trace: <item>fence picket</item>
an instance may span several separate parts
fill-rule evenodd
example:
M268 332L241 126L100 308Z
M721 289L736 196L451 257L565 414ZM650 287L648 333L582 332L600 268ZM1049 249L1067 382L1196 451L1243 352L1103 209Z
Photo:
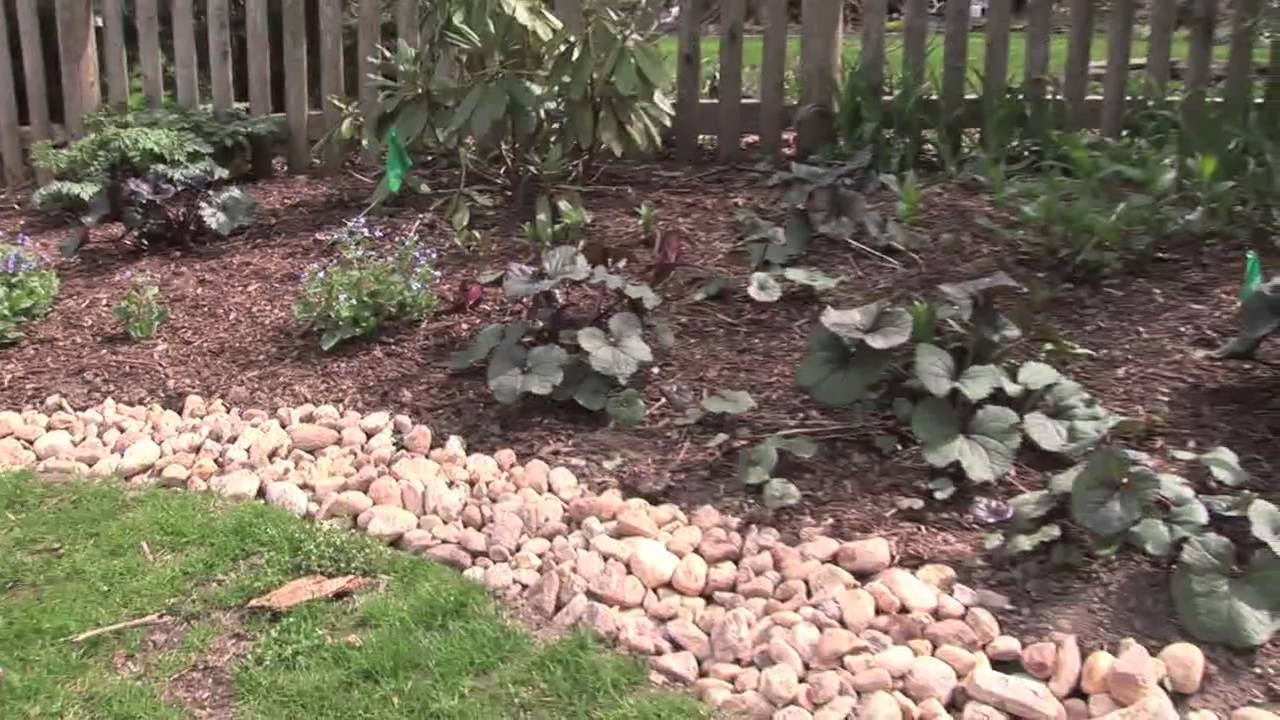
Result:
M1224 90L1225 105L1224 110L1229 122L1239 122L1245 119L1247 111L1247 105L1251 97L1251 86L1253 78L1253 47L1255 28L1259 18L1260 7L1259 0L1237 0L1232 27Z
M84 119L86 115L97 110L101 102L98 71L98 62L93 10L91 0L56 0L56 24L58 33L59 55L64 106L64 127L69 137L80 137L85 131Z
M1065 125L1068 130L1082 129L1087 123L1087 113L1085 105L1094 21L1094 0L1071 0L1070 7L1071 26L1068 41L1067 57L1063 85L1063 94L1065 105Z
M697 122L700 98L701 80L701 25L700 21L702 5L701 0L680 0L676 102L675 134L677 155L683 159L690 160L696 157L699 137Z
M32 140L42 140L51 138L51 126L42 28L36 4L38 0L19 0L16 8L24 71L28 115L30 122Z
M1104 78L1104 98L1101 122L1101 132L1110 137L1119 137L1124 121L1135 8L1133 0L1113 0L1110 9L1110 24L1106 70Z
M326 131L331 131L342 122L342 113L334 101L344 99L343 19L342 0L320 0L319 14L321 79L321 99ZM333 172L341 168L345 154L345 144L334 138L324 149L324 166L327 171Z
M865 84L878 93L884 86L885 48L885 27L888 7L887 0L865 0L862 7L862 30L859 63Z
M760 120L761 149L768 158L778 158L781 153L781 136L784 125L783 103L785 91L785 80L788 15L787 0L768 0L766 7L765 29L760 80L761 113Z
M308 169L310 156L308 133L308 84L306 28L306 0L282 0L283 29L282 38L282 51L285 76L285 110L288 129L287 152L288 165L291 172L302 172Z
M963 104L967 81L968 49L968 38L970 27L970 0L947 0L945 8L945 29L941 97L943 121L947 130L949 142L958 142L960 129L958 121Z
M228 111L234 103L233 82L233 72L231 54L231 33L228 0L208 0L207 15L209 54L212 100L214 111Z
M1187 137L1196 138L1205 126L1205 103L1209 80L1216 12L1216 0L1192 0L1191 11L1192 16L1189 24L1190 38L1186 71L1184 77L1186 91L1183 103L1183 118L1185 125L1190 131Z
M15 86L16 68L12 60L6 3L0 1L0 159L2 159L5 183L8 188L15 188L22 184L26 176L26 171L22 145L19 133L18 109Z
M743 59L742 35L745 18L745 0L720 0L720 46L719 105L720 111L717 141L718 156L723 161L736 160L740 150Z
M1010 41L1011 8L1012 0L993 0L988 6L988 12L986 28L985 56L982 83L984 101L983 144L992 150L991 143L998 141L997 134L990 131L995 122L999 106L1007 89Z
M368 120L364 128L366 148L366 161L375 162L379 154L377 148L379 140L375 135L373 119L377 116L378 104L377 89L369 77L375 72L377 65L375 58L378 47L381 43L381 13L380 0L360 0L357 37L358 63L358 84L361 113Z
M802 4L802 64L801 69L802 103L807 109L804 119L798 118L798 148L802 155L815 152L834 141L834 103L840 69L840 56L843 22L842 3L819 0L804 0Z
M123 0L103 0L102 7L103 43L102 54L107 86L109 103L116 108L127 107L130 91L128 76L126 43L122 4Z
M402 40L410 47L415 48L419 46L421 37L419 9L419 0L398 0L396 7L396 28L398 40Z
M144 95L152 107L158 107L164 103L164 81L162 67L159 14L157 6L158 0L134 0L136 28L139 40L139 61L143 82ZM254 72L261 72L260 68Z
M1147 92L1149 97L1162 99L1166 97L1170 72L1170 58L1173 32L1178 9L1178 0L1152 0L1151 12L1149 22L1148 49L1146 67Z
M1049 122L1046 97L1048 88L1053 0L1030 0L1028 8L1028 24L1025 35L1025 57L1024 96L1029 105L1027 135L1042 139L1046 134Z
M902 73L904 90L907 86L918 90L924 82L925 54L928 30L929 14L925 0L905 0L905 12L903 34Z
M177 99L178 104L185 109L199 105L199 85L193 0L172 0L171 15L174 57L174 70Z

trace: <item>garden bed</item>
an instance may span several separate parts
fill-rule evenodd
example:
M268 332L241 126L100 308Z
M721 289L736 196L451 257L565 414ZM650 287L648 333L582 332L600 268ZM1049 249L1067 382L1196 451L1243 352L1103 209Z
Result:
M931 294L934 286L1005 270L1020 280L1058 285L1022 262L1016 245L989 227L1002 216L985 195L957 185L928 191L917 227L933 238L926 249L894 265L842 244L816 242L803 263L849 279L818 301L800 287L773 304L754 303L742 290L747 272L734 253L741 245L730 220L737 207L777 206L759 171L657 164L611 166L592 180L583 197L594 218L587 237L627 248L645 265L652 255L634 214L642 200L656 208L662 232L684 234L685 264L664 287L661 312L675 331L676 346L658 354L643 391L650 411L642 427L630 430L610 425L604 416L535 399L508 408L495 402L480 371L450 373L448 359L482 327L514 313L495 288L473 310L447 312L468 282L511 261L528 261L535 254L518 237L526 212L504 211L482 221L481 232L493 245L483 253L453 247L446 219L423 196L379 221L406 231L417 225L425 243L439 251L441 311L420 324L325 353L293 317L302 272L335 252L315 236L362 212L372 186L353 172L330 178L289 177L243 186L263 202L262 219L243 235L184 253L143 255L107 246L91 247L61 267L62 289L52 315L31 326L23 343L0 351L0 408L18 408L56 393L82 408L109 396L128 402L158 401L177 410L188 393L225 398L239 408L334 402L362 411L393 409L424 419L441 433L458 433L480 448L513 447L518 453L581 467L580 476L688 507L708 501L729 512L762 521L768 512L737 483L735 442L785 431L818 439L820 454L788 465L787 476L805 493L802 505L773 513L768 522L793 535L815 526L842 538L874 533L894 538L905 565L944 560L1011 596L1022 617L1007 616L1018 636L1066 628L1094 646L1131 634L1153 645L1180 637L1169 601L1165 568L1129 553L1073 571L1054 570L1046 560L993 568L982 550L982 536L992 530L969 513L970 494L915 510L901 510L901 498L927 497L927 469L916 452L879 453L871 440L894 428L874 420L858 425L851 412L823 410L795 385L795 371L823 302L838 307ZM1272 439L1280 430L1274 387L1280 370L1268 364L1215 363L1194 355L1233 334L1242 260L1235 251L1197 244L1162 258L1137 277L1123 276L1097 287L1060 287L1032 314L1024 297L1007 308L1014 318L1035 321L1018 351L1033 356L1054 336L1091 352L1055 361L1114 411L1146 421L1148 444L1230 446L1265 478L1280 456ZM1218 709L1280 698L1280 640L1253 654L1210 649L1217 673L1202 699ZM172 316L154 343L134 343L121 336L111 310L140 271L156 276ZM748 390L760 407L738 418L678 426L680 399L721 389ZM9 236L23 228L51 255L66 229L16 207L0 213L0 230ZM1043 485L1042 472L1062 467L1045 461L980 490L998 498ZM732 277L729 297L700 303L690 299L710 270ZM735 440L706 448L719 431Z

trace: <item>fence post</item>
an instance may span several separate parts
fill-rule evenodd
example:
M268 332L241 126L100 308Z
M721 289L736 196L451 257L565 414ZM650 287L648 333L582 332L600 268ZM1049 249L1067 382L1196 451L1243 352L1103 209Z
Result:
M924 81L926 43L930 18L925 0L905 0L904 9L902 69L902 88L905 92L908 87L913 91L908 95L918 95Z
M1150 99L1165 100L1167 92L1167 87L1170 75L1170 59L1172 38L1178 7L1177 0L1153 0L1151 9L1146 72Z
M164 89L157 0L135 0L135 17L139 42L139 61L142 73L144 93L151 107L160 107L164 101ZM269 64L255 68L254 74L268 71ZM250 8L255 0L249 0ZM256 0L261 3L266 0Z
M885 30L887 11L887 0L865 0L862 5L862 31L859 64L864 82L873 95L879 97L883 90L885 58Z
M696 158L698 146L700 113L701 58L700 47L701 40L700 25L702 0L680 0L676 102L675 134L677 155L686 161Z
M1031 137L1044 139L1048 124L1048 105L1046 98L1048 84L1053 0L1030 0L1028 24L1025 37L1025 62L1024 93L1029 104L1028 133Z
M17 105L15 87L15 76L16 68L12 60L9 38L9 26L5 4L0 1L0 157L2 155L5 184L11 189L21 185L26 176L24 156L18 130Z
M102 4L103 22L103 56L109 101L112 106L118 109L127 108L130 91L128 77L125 32L123 16L123 0L104 0Z
M199 104L199 93L198 70L193 0L173 0L171 7L171 18L174 59L174 68L177 102L182 108L192 108Z
M245 0L245 25L250 113L256 116L270 115L272 111L272 79L267 0ZM254 145L252 159L254 177L265 178L272 176L274 151L270 142L260 142Z
M51 125L49 109L44 49L40 19L35 0L20 0L17 6L18 22L24 70L28 113L30 121L31 137L33 141L49 139L51 135ZM37 170L37 181L43 183L53 178L47 171Z
M334 130L342 121L341 111L334 102L345 98L344 81L343 35L343 13L342 0L320 0L319 16L320 26L321 98L326 132ZM326 172L335 172L341 169L347 145L334 135L324 149L323 161Z
M967 52L970 23L970 0L947 0L945 8L945 31L943 57L942 86L940 90L942 125L939 130L945 133L945 141L953 148L959 148L962 126L959 120L964 101L968 56Z
M1102 133L1109 137L1119 137L1123 124L1126 106L1127 85L1134 18L1134 0L1113 0L1111 7L1111 25L1109 35L1106 71L1104 81L1103 104L1101 123Z
M368 162L376 162L379 156L378 147L380 140L376 135L374 124L378 113L378 102L377 89L370 77L374 73L377 66L376 57L381 40L381 10L379 0L360 0L357 40L358 62L358 72L357 85L359 94L361 113L365 121L364 132L366 147L365 155Z
M788 11L786 0L768 0L766 6L765 29L760 84L761 110L760 123L761 151L770 159L777 159L781 153L781 135L784 124L783 109L785 81Z
M282 50L285 75L285 109L288 128L287 155L289 170L296 173L303 172L309 168L310 158L310 145L308 135L308 87L306 25L306 0L282 0L283 27L282 40Z
M92 0L57 0L56 12L64 103L65 125L69 136L78 137L84 133L84 116L98 109L101 100L98 73L98 64Z
M721 161L732 161L737 159L741 143L741 129L743 41L742 35L745 18L745 0L720 0L720 32L721 38L720 48L719 111L717 141L718 156Z
M1184 77L1185 91L1182 114L1184 126L1188 130L1182 136L1191 141L1188 150L1194 150L1204 128L1206 120L1206 98L1210 74L1210 68L1213 46L1214 28L1216 20L1216 0L1192 0L1192 19L1189 24L1190 38L1186 71Z
M233 91L233 74L231 52L231 32L228 0L208 0L207 11L208 38L212 101L214 110L220 112L230 110L234 102Z
M1065 127L1069 130L1078 130L1084 128L1087 123L1087 110L1085 103L1093 33L1094 15L1093 0L1071 0L1070 9L1071 24L1067 52L1067 63L1063 85L1063 93L1065 104Z
M1225 104L1224 111L1229 122L1244 122L1247 117L1253 79L1253 68L1252 59L1255 28L1260 16L1259 0L1239 0L1235 5L1235 12L1232 25L1229 55L1227 66L1224 92Z
M984 147L993 152L997 150L993 143L1004 142L1008 138L1000 138L998 132L993 132L993 124L998 121L999 110L1007 88L1010 44L1011 0L993 0L989 3L986 29L983 85L983 102L982 137Z
M834 141L834 110L840 64L843 10L842 3L825 0L802 0L802 62L801 75L803 112L797 114L798 148L801 155L813 154Z

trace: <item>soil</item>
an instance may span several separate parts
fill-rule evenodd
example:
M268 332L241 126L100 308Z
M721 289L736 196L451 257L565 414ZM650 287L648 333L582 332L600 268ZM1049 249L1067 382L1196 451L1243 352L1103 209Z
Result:
M1133 635L1154 649L1182 635L1169 603L1165 567L1129 553L1065 571L1041 561L995 565L981 547L986 527L970 511L970 492L916 511L899 509L901 498L926 498L927 469L893 419L821 408L796 387L793 377L822 304L840 307L930 295L938 283L971 279L1002 268L1029 285L1053 289L1047 300L1016 299L1009 314L1034 321L1017 352L1032 356L1057 337L1092 352L1053 360L1115 411L1146 421L1145 448L1226 445L1237 451L1255 477L1270 478L1280 452L1273 439L1280 430L1280 365L1210 362L1195 355L1234 332L1242 258L1238 243L1177 246L1142 271L1090 286L1066 283L989 225L1003 218L984 194L959 184L930 188L918 228L933 239L925 251L890 262L845 245L818 241L803 262L849 279L822 299L791 288L777 304L754 303L743 292L745 273L731 219L734 209L778 206L760 170L660 163L608 165L585 188L591 238L633 253L638 274L653 258L634 213L642 201L656 208L662 231L684 236L684 264L660 289L677 344L657 357L643 388L650 415L638 430L614 428L601 416L537 400L501 407L487 390L482 370L451 374L447 360L484 326L519 314L493 287L473 310L448 311L472 280L511 261L529 261L534 254L516 229L529 213L504 202L480 223L492 246L479 253L455 247L443 212L432 207L443 195L421 197L376 219L389 230L413 228L440 253L442 311L423 323L325 353L292 315L301 273L334 254L323 234L361 212L372 186L359 167L331 177L282 177L245 186L263 202L262 219L241 237L183 251L139 253L100 241L61 265L62 289L53 314L33 326L23 343L0 351L0 408L35 404L56 392L78 407L101 401L158 402L179 410L187 393L222 398L234 406L273 408L310 402L404 412L486 450L504 447L569 465L593 483L689 507L706 502L795 536L818 531L849 537L877 534L893 537L905 564L949 561L971 582L1009 594L1018 610L1002 617L1015 634L1035 638L1052 628L1076 632L1087 649ZM806 496L799 507L770 514L738 484L734 469L738 446L779 431L810 436L822 444L819 456L780 468ZM1280 701L1279 638L1254 653L1208 648L1213 678L1192 704L1225 710L1251 702ZM156 276L172 316L154 343L133 343L122 337L111 310L129 284L125 271ZM683 403L718 389L747 389L760 406L749 414L720 424L676 425ZM24 211L15 201L0 213L0 230L9 235L24 227L53 255L67 227ZM1000 499L1042 485L1044 472L1061 468L1037 459L997 485L980 486L978 494ZM713 270L734 278L729 298L696 303L691 296ZM871 441L885 432L896 434L907 448L885 456ZM732 439L710 448L707 442L723 431ZM890 197L872 198L892 212ZM1274 251L1263 262L1280 266Z

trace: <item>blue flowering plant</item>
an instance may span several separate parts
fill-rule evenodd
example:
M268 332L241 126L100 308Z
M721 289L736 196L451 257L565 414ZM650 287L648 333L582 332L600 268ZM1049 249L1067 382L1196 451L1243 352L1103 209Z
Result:
M126 273L126 278L132 280L131 287L114 309L114 314L126 334L136 342L148 341L154 338L160 326L169 319L169 312L163 301L160 289L154 278L146 274L133 275Z
M15 343L23 336L22 327L47 313L52 306L59 288L59 279L56 272L48 266L44 259L31 248L29 239L24 235L18 235L12 243L5 243L0 236L0 346Z
M320 347L327 351L348 340L372 335L388 324L411 322L423 319L435 306L437 301L431 286L439 274L434 268L435 252L421 246L416 237L387 238L381 230L370 226L364 218L357 218L327 237L338 249L338 256L326 265L312 267L304 274L302 292L295 309L297 317L320 336Z

